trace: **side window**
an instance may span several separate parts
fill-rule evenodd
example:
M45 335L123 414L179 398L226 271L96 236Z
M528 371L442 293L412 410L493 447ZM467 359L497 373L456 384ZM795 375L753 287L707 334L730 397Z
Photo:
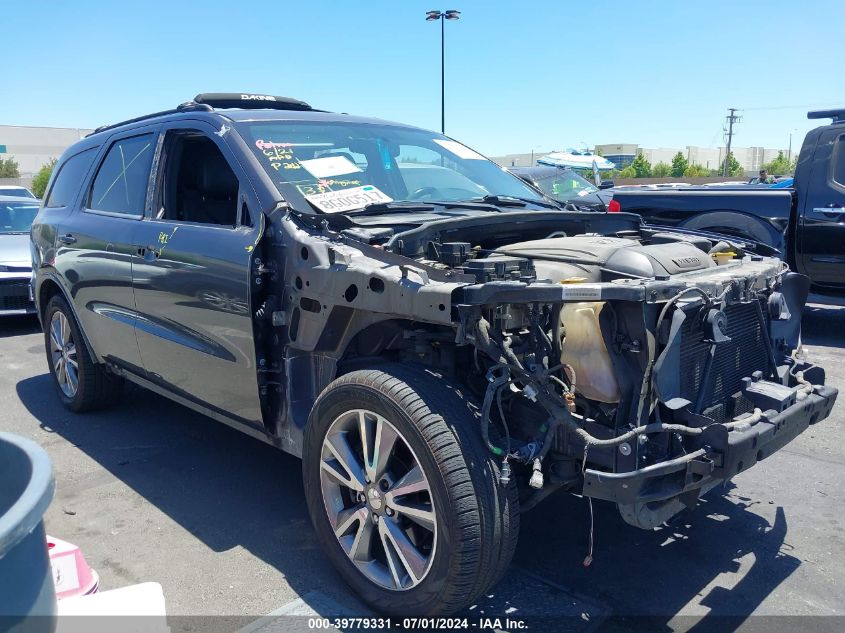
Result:
M93 182L87 205L89 209L129 215L143 215L151 164L155 148L155 135L151 133L116 141L110 148L103 161Z
M73 200L94 157L96 148L90 148L67 159L60 167L44 203L44 207L63 207L69 205Z
M832 156L832 179L838 184L845 187L845 135L838 136Z
M168 132L164 144L165 151L164 168L158 193L156 219L228 226L236 226L238 222L238 204L239 180L216 143L200 132L178 130Z

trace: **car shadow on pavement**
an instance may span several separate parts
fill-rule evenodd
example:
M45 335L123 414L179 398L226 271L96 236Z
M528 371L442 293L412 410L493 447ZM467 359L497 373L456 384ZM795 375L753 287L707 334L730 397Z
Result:
M712 490L695 508L683 511L668 523L650 532L626 524L613 503L593 501L594 546L590 566L583 566L589 547L590 514L587 499L559 493L523 516L523 526L515 560L517 565L532 571L578 595L583 595L604 605L607 618L599 631L733 631L802 564L785 541L787 522L783 509L778 506L773 523L748 509L757 502L738 494L732 484Z
M597 619L606 621L611 631L620 618L648 619L648 630L670 630L669 621L687 605L701 605L692 612L712 616L749 614L799 566L799 560L787 553L785 516L779 508L773 525L746 509L751 502L729 490L714 490L699 507L685 513L669 527L649 532L626 525L612 504L595 502L595 548L592 566L582 566L588 545L589 516L585 499L558 493L524 516L513 573L479 602L479 612L495 615L565 617L567 624L554 630L596 631ZM241 547L283 573L286 581L299 596L318 589L348 604L355 600L318 548L305 508L299 460L228 427L144 390L129 387L123 404L109 410L82 416L68 413L52 395L54 388L48 373L19 381L16 393L44 430L61 436L215 552ZM108 517L100 527L96 516L90 517L87 538L96 538L107 530ZM539 578L552 588L536 608L537 587L528 586ZM64 496L77 494L81 505L88 492L65 487ZM694 625L707 632L707 618ZM57 490L64 491L60 472Z
M805 307L802 318L802 342L807 345L826 346L840 348L845 347L845 307L830 304L825 305L813 303Z
M3 317L0 321L0 338L13 337L41 332L41 328L37 316L33 315L17 316Z
M55 394L50 374L41 374L18 382L17 395L45 431L61 436L215 552L225 552L239 546L283 573L286 581L299 595L327 585L343 585L321 553L315 540L304 501L299 460L257 440L148 391L128 385L123 402L109 410L78 415L65 411ZM57 498L62 493L78 514L87 506L88 531L82 534L88 540L107 533L113 517L100 516L94 486L91 490L62 481L62 473L57 473ZM131 558L127 552L127 561L114 556L116 566L129 567ZM141 581L121 573L130 582Z

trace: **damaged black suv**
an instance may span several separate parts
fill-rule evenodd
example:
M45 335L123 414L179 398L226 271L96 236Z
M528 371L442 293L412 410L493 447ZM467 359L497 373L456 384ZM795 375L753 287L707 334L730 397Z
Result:
M378 611L405 615L452 613L464 608L504 574L515 550L520 513L559 489L615 503L627 522L647 529L659 524L715 486L768 456L830 414L838 390L824 386L824 370L803 358L799 326L809 282L753 243L643 225L637 215L567 210L462 144L441 135L408 126L318 111L299 101L269 95L202 95L172 110L99 129L61 156L33 227L34 291L58 397L76 413L112 403L127 379L301 457L307 503L318 540L344 579Z

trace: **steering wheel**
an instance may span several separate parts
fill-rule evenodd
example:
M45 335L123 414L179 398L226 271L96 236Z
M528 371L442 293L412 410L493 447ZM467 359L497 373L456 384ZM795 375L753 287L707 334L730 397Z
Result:
M408 200L420 200L429 197L435 196L440 192L437 188L429 186L425 186L416 190L408 196Z

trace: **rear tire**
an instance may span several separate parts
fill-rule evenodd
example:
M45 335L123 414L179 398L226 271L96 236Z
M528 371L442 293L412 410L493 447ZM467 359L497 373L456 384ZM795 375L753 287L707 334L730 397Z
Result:
M318 541L342 577L364 601L382 613L402 616L449 615L467 607L502 576L513 555L519 524L518 499L513 481L505 487L498 481L499 467L481 439L478 414L459 389L431 372L387 364L379 369L353 371L333 381L316 400L305 433L303 452L303 474L306 500ZM380 541L378 529L406 534L413 549L406 547L400 558L392 555L400 550L390 541ZM408 489L406 472L412 471L415 462L424 478L412 494L389 495ZM407 520L406 511L427 518L418 525L415 519ZM398 437L392 444L382 444L380 438L394 434ZM385 478L384 497L372 489ZM383 465L384 476L366 464ZM415 565L402 565L408 559Z
M58 395L65 407L77 413L104 408L114 403L122 395L123 379L108 372L104 365L95 363L72 312L64 298L55 294L48 302L43 318L47 361Z

